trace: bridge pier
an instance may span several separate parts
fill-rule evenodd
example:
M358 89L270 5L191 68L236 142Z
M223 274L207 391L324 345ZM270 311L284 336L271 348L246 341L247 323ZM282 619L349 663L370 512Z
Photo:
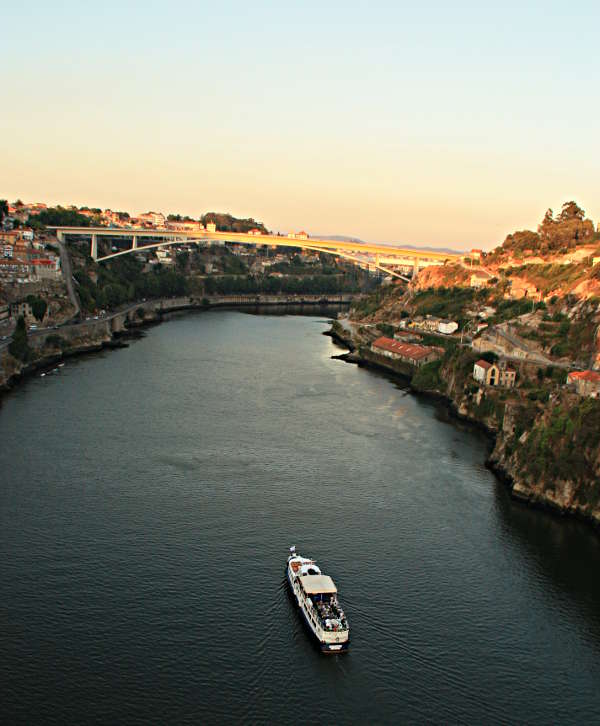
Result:
M91 256L94 261L96 261L98 257L97 236L96 234L92 234L91 243Z
M132 242L132 249L137 249L138 245L138 239L137 235L133 235Z
M413 278L417 276L419 272L419 258L415 256L413 267Z

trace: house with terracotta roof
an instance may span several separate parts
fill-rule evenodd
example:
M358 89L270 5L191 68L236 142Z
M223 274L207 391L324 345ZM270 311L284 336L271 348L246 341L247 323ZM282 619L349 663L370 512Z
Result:
M34 277L41 279L49 279L53 280L61 278L60 262L60 258L56 257L38 257L30 260L30 274Z
M417 367L430 362L439 358L443 351L442 349L434 347L402 342L383 336L381 336L371 343L371 352L384 356L393 360L398 360Z
M600 372L589 370L584 371L574 371L569 373L567 377L567 384L573 386L579 395L595 398L600 397Z

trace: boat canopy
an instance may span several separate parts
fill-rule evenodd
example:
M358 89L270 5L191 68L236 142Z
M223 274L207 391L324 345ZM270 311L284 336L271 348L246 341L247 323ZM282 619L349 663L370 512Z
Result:
M310 564L305 564L300 567L299 574L300 576L309 575L320 575L321 571L319 567L312 563L308 563Z
M337 591L336 587L330 576L320 574L322 575L305 575L298 577L306 593L310 595L313 594L335 594Z

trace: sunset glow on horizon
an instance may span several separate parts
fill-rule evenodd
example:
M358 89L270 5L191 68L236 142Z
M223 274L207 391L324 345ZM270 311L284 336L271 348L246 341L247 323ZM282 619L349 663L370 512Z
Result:
M278 5L225 2L216 7L202 3L106 3L82 14L79 3L65 2L58 7L36 2L2 11L5 28L27 28L26 46L21 33L6 33L0 53L6 73L0 118L1 152L0 198L93 206L136 212L152 210L198 216L212 210L258 219L275 232L305 229L311 234L356 236L364 240L462 249L495 247L514 229L536 228L546 209L574 198L596 224L600 220L598 123L600 104L595 86L600 69L596 35L600 14L597 4L583 1L568 8L557 2L510 4L487 9L470 2L458 8L431 2L414 5L374 3Z

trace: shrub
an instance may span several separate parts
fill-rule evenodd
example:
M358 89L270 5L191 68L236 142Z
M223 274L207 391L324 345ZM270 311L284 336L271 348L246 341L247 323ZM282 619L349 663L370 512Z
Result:
M61 336L57 334L49 334L46 338L44 343L45 347L59 348L64 349L67 345L67 341Z
M412 384L416 389L425 391L440 390L444 390L445 386L444 382L440 376L441 360L437 360L426 364L418 368L412 379Z
M383 335L388 337L393 338L394 332L394 328L392 325L385 323L377 323L376 327Z
M19 316L16 327L12 337L12 340L9 346L9 353L14 357L24 362L28 361L31 356L31 350L28 344L26 326L23 316Z

